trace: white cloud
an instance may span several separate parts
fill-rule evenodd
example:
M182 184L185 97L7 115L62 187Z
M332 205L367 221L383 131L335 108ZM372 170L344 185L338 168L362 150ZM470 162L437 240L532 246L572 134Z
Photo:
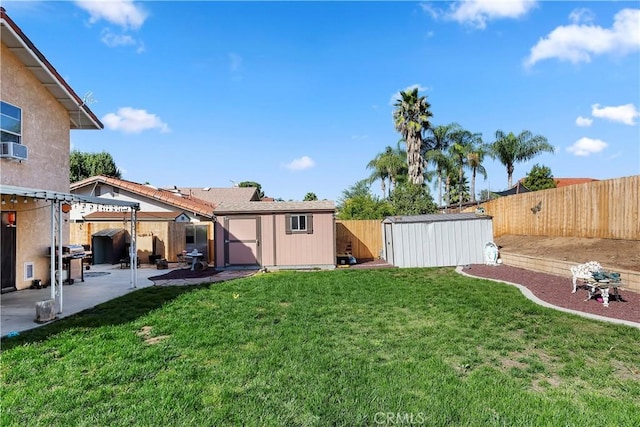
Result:
M108 29L103 29L102 34L101 41L109 47L128 46L136 46L136 52L140 53L144 52L144 43L136 39L129 35L123 34L116 34L112 32Z
M312 168L316 164L310 157L306 156L302 156L302 157L295 159L289 163L284 166L291 171L298 171Z
M540 39L536 45L531 48L530 54L523 64L529 67L542 60L556 58L574 63L585 62L590 62L592 56L608 53L623 55L640 49L640 9L623 9L614 16L614 22L611 28L604 28L595 25L574 23L566 26L560 26L555 29L544 38ZM572 13L571 19L575 20L577 16Z
M597 153L605 149L608 145L607 143L601 140L584 137L577 141L571 146L567 148L567 151L577 156L585 157L591 154Z
M595 16L593 12L589 9L585 8L577 8L572 11L569 16L570 21L574 24L586 23L593 22Z
M594 104L592 107L592 115L598 118L602 118L610 121L617 122L632 126L635 125L635 118L640 116L640 113L633 104L628 104L617 106L609 106L601 108L599 104Z
M125 133L140 133L147 130L156 129L163 133L168 133L170 130L167 124L154 114L149 113L143 109L136 109L129 107L122 107L115 113L109 113L102 118L102 120L108 129L116 131L121 131Z
M419 92L423 92L428 90L428 87L424 87L419 84L413 84L400 91L393 93L388 104L393 105L401 98L400 92L406 92L417 88Z
M97 22L102 19L108 22L119 26L125 29L140 29L149 14L140 6L135 4L130 0L115 0L103 1L79 0L75 2L77 6L89 12L90 16L89 22L92 24Z
M578 117L577 117L575 122L577 126L582 127L590 127L593 121L592 119L580 116Z
M531 0L511 0L507 1L485 0L468 0L454 3L446 16L451 19L463 24L467 24L480 29L486 28L487 22L491 20L508 18L512 19L521 17L525 15L536 6L536 2Z

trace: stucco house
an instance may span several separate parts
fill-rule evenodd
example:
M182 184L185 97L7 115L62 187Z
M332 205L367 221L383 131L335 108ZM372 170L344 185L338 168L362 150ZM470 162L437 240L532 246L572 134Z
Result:
M220 203L214 210L216 217L214 238L216 247L216 268L263 267L269 269L302 269L312 268L331 269L335 267L336 258L335 241L335 204L329 201L278 202L253 201L241 203Z
M204 260L213 262L213 204L195 197L183 194L178 191L162 189L152 186L106 176L95 176L73 183L70 188L73 194L113 201L117 200L139 203L139 210L136 215L136 240L137 254L142 262L151 262L156 258L164 258L170 261L178 261L178 255L185 251L190 252L195 249L204 255ZM113 207L102 207L89 203L74 203L70 213L71 229L70 234L72 243L90 245L96 241L95 236L105 234L103 230L110 230L109 235L121 229L128 230L130 226L128 214ZM104 258L94 253L94 261ZM94 252L99 248L92 248Z
M0 104L1 122L0 163L1 233L0 266L2 291L18 290L30 287L34 279L49 280L54 270L51 259L54 253L51 249L68 241L68 229L63 208L73 197L69 192L69 173L70 131L76 129L98 130L104 128L101 122L33 43L7 14L4 8L0 8Z

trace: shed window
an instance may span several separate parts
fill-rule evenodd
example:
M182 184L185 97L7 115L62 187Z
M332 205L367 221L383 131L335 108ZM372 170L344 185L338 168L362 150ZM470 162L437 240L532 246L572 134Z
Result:
M285 216L286 230L286 234L313 234L313 214L288 214Z
M0 101L0 133L1 142L8 142L21 143L21 132L22 128L21 117L22 110L18 107L12 105L2 101Z

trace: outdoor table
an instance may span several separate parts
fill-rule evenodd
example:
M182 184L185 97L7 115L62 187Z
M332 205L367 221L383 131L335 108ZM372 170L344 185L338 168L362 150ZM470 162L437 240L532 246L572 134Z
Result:
M594 298L599 290L603 300L603 306L608 308L609 304L609 294L610 288L613 288L613 299L620 301L621 297L619 294L619 288L623 286L621 282L613 282L608 279L598 280L593 279L589 279L584 281L585 285L587 288L589 294L587 299L584 301L588 301Z
M190 252L185 254L184 255L185 258L191 258L192 262L191 263L191 271L195 271L195 266L199 260L203 257L203 253L195 252Z

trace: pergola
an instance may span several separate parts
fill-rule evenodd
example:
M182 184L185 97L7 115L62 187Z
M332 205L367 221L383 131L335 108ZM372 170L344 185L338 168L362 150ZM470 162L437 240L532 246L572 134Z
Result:
M131 227L130 261L131 279L130 284L131 288L137 288L137 260L136 237L136 213L140 208L139 203L79 195L48 190L6 185L0 185L0 195L9 196L13 199L20 197L51 201L50 226L50 256L52 261L50 266L51 282L51 299L57 304L59 314L63 312L63 267L62 258L63 254L62 235L62 214L64 206L74 203L82 203L129 208L131 217Z

